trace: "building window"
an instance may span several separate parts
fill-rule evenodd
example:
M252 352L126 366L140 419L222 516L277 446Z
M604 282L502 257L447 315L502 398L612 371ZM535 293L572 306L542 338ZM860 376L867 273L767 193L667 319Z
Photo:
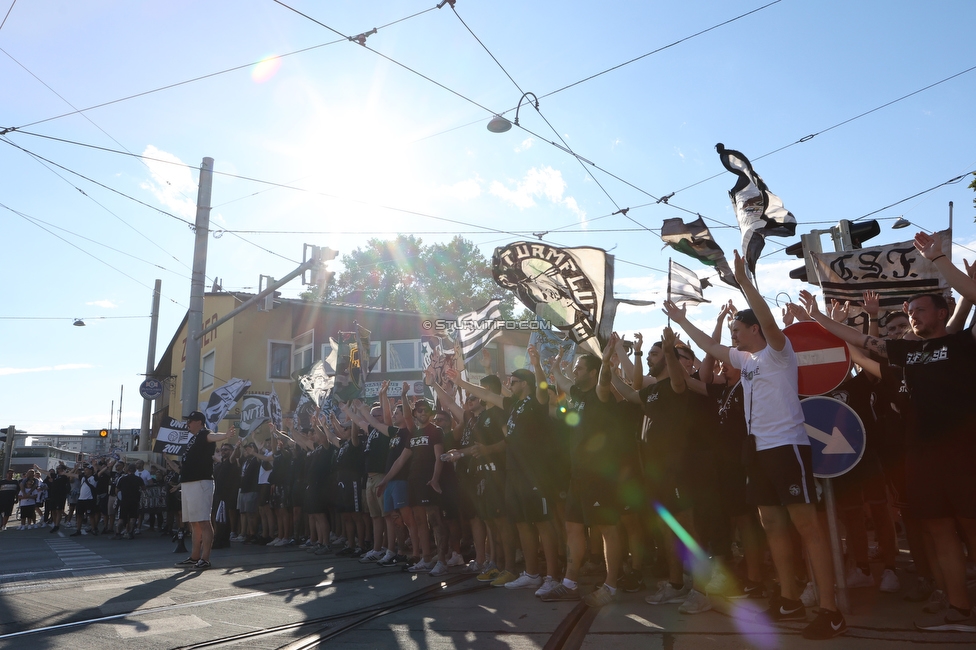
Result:
M422 370L420 348L420 339L410 340L389 341L386 343L387 349L387 371L389 372Z
M335 374L335 367L336 359L334 358L330 360L330 356L336 351L330 343L322 344L321 351L321 360L322 360L325 373L330 375Z
M270 341L269 346L268 379L276 379L291 380L292 342L280 342Z
M370 359L374 360L369 369L370 373L380 372L382 366L381 359L382 352L381 350L382 346L380 341L371 341L370 346Z
M200 386L202 390L213 386L214 382L215 358L215 349L203 356L201 368L201 379Z
M313 361L314 340L314 332L310 330L293 340L294 351L293 356L293 368L297 371L307 370L311 366Z

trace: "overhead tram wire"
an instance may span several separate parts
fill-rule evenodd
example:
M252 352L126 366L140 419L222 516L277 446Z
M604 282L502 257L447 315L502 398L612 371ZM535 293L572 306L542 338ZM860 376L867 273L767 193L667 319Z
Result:
M782 0L775 1L734 17L668 44L586 77L539 96L540 99L551 96L638 61L704 34L731 23L776 4ZM455 130L482 123L482 119L471 122L420 138L412 142L414 143L448 133ZM514 107L498 114L503 115L516 109Z
M476 101L393 58L377 50L362 42L361 47L373 53L387 61L424 79L457 97L480 108L489 114L493 115L497 113ZM660 198L626 181L573 151L569 147L561 146L525 128L520 126L525 131L569 154L581 162L587 163L599 170L656 200ZM355 40L332 27L286 4L280 0L272 0L277 4L313 22L334 33L350 40ZM679 206L671 205L677 209L706 218L722 225L728 225L694 211ZM625 212L621 212L630 220L643 228L647 227L628 216Z
M152 291L155 289L102 259L62 237L36 222L34 219L23 213L0 202L0 208L3 208L22 218L29 223L76 249L140 285ZM186 306L180 303L175 299L165 296L167 300L181 307L186 308Z
M2 22L0 22L0 29L1 31L6 22L13 8L16 3L16 0L12 0L11 4L6 13L4 17Z
M236 66L167 85L126 96L62 114L10 128L9 130L17 130L70 116L163 91L236 71L256 66L261 63L263 59L258 61ZM277 58L283 58L307 52L347 41L348 37L273 56ZM431 11L437 7L432 7L402 18L397 19L380 26L374 29L380 30Z
M792 147L809 141L819 135L835 129L920 93L942 84L962 75L976 70L976 64L966 69L880 105L814 133L806 135L791 143L780 147L754 158L749 159L754 161L762 159ZM679 193L691 188L724 175L724 171L674 191L675 194Z

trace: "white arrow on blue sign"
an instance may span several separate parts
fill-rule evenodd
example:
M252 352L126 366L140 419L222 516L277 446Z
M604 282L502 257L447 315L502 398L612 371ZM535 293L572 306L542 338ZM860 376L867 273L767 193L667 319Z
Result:
M865 430L862 422L856 412L843 402L829 397L817 396L801 400L807 434L811 441L812 460L814 475L819 478L833 478L847 473L858 463L863 455L865 446Z

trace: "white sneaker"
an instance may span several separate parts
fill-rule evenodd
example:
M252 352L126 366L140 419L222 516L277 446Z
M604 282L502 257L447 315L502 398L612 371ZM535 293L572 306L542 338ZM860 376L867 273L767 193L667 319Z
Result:
M543 583L535 592L535 597L541 597L550 592L556 585L561 583L556 581L550 576L545 576Z
M458 567L466 565L462 556L456 552L453 552L451 556L446 563L448 567Z
M705 612L711 610L712 606L708 598L703 594L695 589L691 589L685 601L679 606L678 611L684 614L696 614Z
M888 593L896 593L900 591L900 582L894 571L890 569L885 569L882 574L880 585L880 591Z
M280 540L282 539L277 537L265 545L268 547L275 546L279 545Z
M434 564L426 562L421 558L417 563L407 568L408 572L415 573L428 573L434 568Z
M518 578L503 585L508 589L537 589L542 586L543 580L541 576L537 576L533 577L523 571Z
M440 561L437 561L433 568L429 571L429 575L437 577L449 574L448 566L444 563Z
M819 597L814 583L811 581L807 583L805 588L801 595L800 599L804 606L809 607L815 607L819 602Z
M472 560L462 569L462 573L467 574L471 574L478 575L482 573L486 568L478 564L476 560ZM484 565L487 566L487 563Z
M717 566L713 570L710 580L705 589L705 594L714 594L719 595L727 593L731 586L730 581L726 573Z
M846 575L845 580L847 588L859 588L874 587L874 579L869 575L865 575L861 569L856 567Z
M371 550L358 560L359 562L365 564L377 562L379 560L384 557L384 554L378 551Z
M656 605L674 603L683 603L691 590L687 582L680 590L674 588L669 581L662 581L655 593L645 597L645 602L652 605Z
M21 525L19 526L18 526L17 530L25 530L26 528L26 526L25 525Z
M396 557L396 553L387 550L385 554L377 562L388 562Z

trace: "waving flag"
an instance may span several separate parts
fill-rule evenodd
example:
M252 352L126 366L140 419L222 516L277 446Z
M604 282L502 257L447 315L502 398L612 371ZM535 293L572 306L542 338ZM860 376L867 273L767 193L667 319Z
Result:
M204 412L207 420L207 425L210 430L217 432L219 423L240 398L251 386L251 381L233 378L223 386L212 391L206 408Z
M462 355L465 362L469 361L479 354L486 345L501 334L501 330L494 326L501 316L500 299L493 299L480 309L460 315L452 326L447 329L447 333L460 349Z
M499 285L514 292L522 303L544 321L587 351L600 356L602 347L611 335L617 304L621 302L646 305L653 302L615 299L613 295L613 256L601 249L589 247L559 248L540 242L518 242L495 249L492 262L493 277Z
M739 287L722 249L714 240L702 217L700 216L694 221L685 224L680 218L665 219L661 229L661 236L665 243L674 249L697 260L706 265L714 267L719 274L722 281L734 287Z
M703 284L694 272L670 260L668 286L668 295L670 300L679 305L686 303L696 304L710 301L705 299L703 295Z
M314 405L321 408L332 391L334 384L334 377L329 376L326 367L326 361L321 360L314 363L311 367L308 374L298 376L298 382L303 394L311 400ZM337 346L333 345L332 363L336 363L335 358L335 352Z
M761 177L756 173L748 159L740 152L724 148L721 142L715 146L723 166L729 171L739 176L737 182L729 192L742 235L742 252L750 273L755 276L755 267L765 243L765 237L770 236L791 237L795 235L796 219L784 206L781 199L770 192Z
M274 382L272 385L271 392L269 398L270 419L276 429L282 429L283 423L283 415L280 400L275 390Z

